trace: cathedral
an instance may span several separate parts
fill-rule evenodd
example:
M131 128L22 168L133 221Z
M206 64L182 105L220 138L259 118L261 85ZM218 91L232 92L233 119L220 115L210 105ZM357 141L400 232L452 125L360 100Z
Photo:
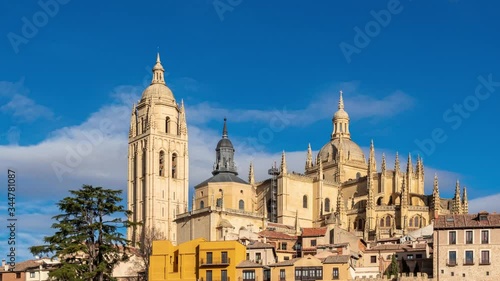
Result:
M338 109L332 116L332 131L327 142L314 157L310 144L305 153L305 169L303 173L289 172L287 168L286 155L283 151L280 167L269 168L269 178L262 181L254 181L254 166L250 163L248 179L241 179L234 162L236 152L229 137L227 119L222 125L221 139L215 148L212 175L200 183L195 183L191 209L188 206L189 177L188 128L183 101L179 105L164 80L164 71L158 53L151 84L145 89L139 102L133 106L130 123L128 169L128 209L134 212L131 220L142 225L128 231L127 237L134 242L140 242L146 228L156 227L175 244L202 237L210 241L241 239L242 235L248 238L272 226L299 235L301 228L319 227L336 225L368 241L393 237L400 237L430 224L438 215L453 213L457 214L468 213L468 205L466 187L462 190L457 180L454 199L440 198L437 174L430 195L424 193L424 162L418 155L414 164L410 153L402 169L398 154L391 170L383 154L379 169L376 162L376 154L373 140L370 146L368 158L352 139L350 133L350 119L345 107L341 90L339 96Z

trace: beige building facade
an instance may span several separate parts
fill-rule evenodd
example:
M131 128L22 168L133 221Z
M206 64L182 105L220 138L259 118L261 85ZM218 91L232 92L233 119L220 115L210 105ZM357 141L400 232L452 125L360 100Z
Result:
M438 280L455 280L459 278L475 280L498 280L500 277L500 271L495 265L496 261L500 258L500 214L490 214L486 212L481 212L477 214L447 215L441 216L436 220L434 227L434 235L433 276Z

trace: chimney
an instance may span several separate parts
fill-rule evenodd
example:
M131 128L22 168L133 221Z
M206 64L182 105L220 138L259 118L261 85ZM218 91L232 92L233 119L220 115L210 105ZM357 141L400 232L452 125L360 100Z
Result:
M3 268L6 264L6 260L4 259L2 259L2 266Z

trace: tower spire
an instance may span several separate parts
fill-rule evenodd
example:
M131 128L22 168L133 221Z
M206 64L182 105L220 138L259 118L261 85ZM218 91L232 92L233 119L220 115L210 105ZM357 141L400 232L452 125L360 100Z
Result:
M376 172L376 166L375 153L374 144L373 140L371 140L370 149L370 153L368 163L370 172L372 173Z
M457 180L456 185L455 191L455 195L453 199L453 210L452 210L454 214L461 214L462 212L461 200L460 191L460 187L459 180Z
M383 153L382 156L382 161L381 166L382 172L383 174L386 170L386 162L385 153Z
M413 168L411 156L411 153L409 153L408 156L407 168L406 172L408 176L411 176L413 173Z
M287 174L287 169L286 158L285 151L282 152L281 167L281 174Z
M224 118L224 122L222 136L223 139L227 139L228 138L227 123L227 118Z
M339 95L338 109L335 113L332 120L333 122L333 131L331 135L332 140L341 137L339 136L344 136L348 138L350 138L349 127L349 115L344 109L343 92L341 91L340 90Z
M394 169L396 173L399 173L400 169L400 163L399 159L398 152L396 152L395 160L395 164Z
M254 184L255 183L254 170L253 164L254 163L250 162L249 173L249 180L248 180L250 184Z
M310 168L311 166L312 168L312 151L310 143L309 142L308 146L306 162L305 169L306 167L306 170Z
M156 63L153 68L153 76L151 84L165 84L164 77L164 69L162 65L160 59L160 55L158 51L156 59Z
M463 190L463 194L462 209L462 213L464 214L468 214L468 201L466 187L464 186Z
M341 108L343 111L344 107L343 94L343 92L341 89L339 92L339 98L338 107L339 111Z
M440 201L440 195L439 193L438 178L436 173L434 178L433 195L433 203L432 208L434 212L434 218L437 218L439 214L441 208Z

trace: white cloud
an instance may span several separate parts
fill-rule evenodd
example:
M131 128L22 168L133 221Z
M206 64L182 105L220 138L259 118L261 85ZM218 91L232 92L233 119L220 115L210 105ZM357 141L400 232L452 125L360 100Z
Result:
M15 94L9 102L1 107L0 106L0 110L4 113L11 113L13 117L14 117L21 121L31 122L39 118L49 119L53 118L53 112L48 108L44 106L37 104L31 99L23 95Z
M39 118L51 120L54 116L53 112L47 107L38 104L27 96L28 90L24 86L24 78L17 82L0 81L0 97L11 99L0 107L0 112L12 115L16 121L23 122L32 122ZM1 99L0 102L4 103Z
M481 211L486 211L491 213L495 212L500 213L500 205L497 203L500 202L500 193L490 195L469 200L469 213L477 213Z
M222 107L221 105L209 102L204 102L191 106L187 105L188 121L192 124L204 124L214 120L219 120L224 116L230 117L231 122L266 122L270 123L274 120L278 120L286 126L306 126L320 120L331 118L338 107L338 92L334 91L327 91L316 98L303 109L291 109L286 106L266 110L256 109L230 109ZM387 95L382 98L376 98L371 96L360 94L355 91L349 94L344 94L345 108L348 113L356 119L369 118L385 118L392 117L413 107L414 103L414 98L401 91L396 91ZM291 122L294 120L301 120L301 122ZM355 89L354 85L349 87Z

